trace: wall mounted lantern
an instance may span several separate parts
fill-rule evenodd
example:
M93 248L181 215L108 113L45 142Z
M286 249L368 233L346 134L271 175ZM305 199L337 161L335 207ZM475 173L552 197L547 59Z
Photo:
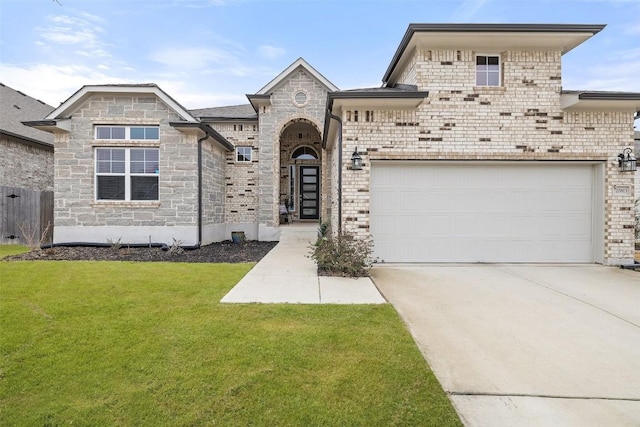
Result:
M618 160L619 166L622 172L633 172L637 170L637 161L635 157L631 154L632 152L631 148L626 148L623 152L618 155Z
M363 165L363 161L361 156L360 156L356 146L356 148L351 157L352 166L351 169L354 170L362 170Z

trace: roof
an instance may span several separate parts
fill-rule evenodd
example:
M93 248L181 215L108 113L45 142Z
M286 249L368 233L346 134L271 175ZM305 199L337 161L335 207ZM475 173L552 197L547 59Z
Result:
M563 109L577 111L621 111L640 112L640 93L636 92L595 91L563 90L561 93L561 104Z
M22 122L32 120L42 119L55 108L1 83L0 84L0 133L19 138L34 143L43 145L49 147L53 147L53 135L47 132L35 129L24 125Z
M434 49L468 48L485 51L492 50L496 51L513 50L559 50L564 54L577 46L602 30L606 25L560 24L442 24L415 23L410 24L383 77L383 82L387 83L393 79L396 70L402 66L417 46Z
M92 95L97 93L110 94L136 94L155 95L164 102L167 106L175 111L184 120L188 122L197 122L197 120L190 114L188 110L181 105L160 88L156 83L144 83L142 84L117 84L95 85L86 85L81 88L46 117L45 120L51 120L68 119L75 110Z
M240 119L242 120L253 119L257 120L258 116L251 104L243 104L239 105L207 108L190 110L190 113L195 117L203 119L216 119L225 120Z

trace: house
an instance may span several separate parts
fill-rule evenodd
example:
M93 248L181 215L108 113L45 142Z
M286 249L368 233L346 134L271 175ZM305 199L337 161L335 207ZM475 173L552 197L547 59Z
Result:
M0 164L0 185L25 188L40 191L53 190L53 135L47 132L23 125L22 122L40 118L50 113L54 108L21 92L0 83L0 145L1 149Z
M188 111L155 84L84 86L41 121L28 124L56 134L55 181L56 185L55 242L100 242L121 238L123 242L170 242L174 238L189 246L229 239L232 232L243 232L248 239L275 240L279 235L281 205L289 207L294 221L330 221L333 231L344 231L373 240L375 255L386 262L573 262L615 264L633 261L633 175L619 170L618 155L633 144L633 116L640 108L640 93L572 91L562 89L561 57L602 30L604 25L510 24L410 24L384 75L382 87L341 91L301 57L254 94L247 95L249 104Z

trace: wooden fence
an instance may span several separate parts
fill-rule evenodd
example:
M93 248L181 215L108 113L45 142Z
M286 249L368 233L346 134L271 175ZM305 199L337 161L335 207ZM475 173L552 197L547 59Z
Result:
M53 234L53 191L38 191L15 187L0 186L0 244L29 244L29 238L24 235L23 231L29 234L36 242L40 240L45 230L49 227L42 243L51 243Z

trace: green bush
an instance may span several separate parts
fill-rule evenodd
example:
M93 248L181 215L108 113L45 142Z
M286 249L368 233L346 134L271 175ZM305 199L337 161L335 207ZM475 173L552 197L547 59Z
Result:
M310 256L316 263L318 267L318 274L326 276L357 277L365 277L369 275L369 270L373 261L370 257L372 252L372 244L370 240L366 239L357 239L352 235L346 232L333 236L329 232L318 239L316 243L311 247L312 251Z

